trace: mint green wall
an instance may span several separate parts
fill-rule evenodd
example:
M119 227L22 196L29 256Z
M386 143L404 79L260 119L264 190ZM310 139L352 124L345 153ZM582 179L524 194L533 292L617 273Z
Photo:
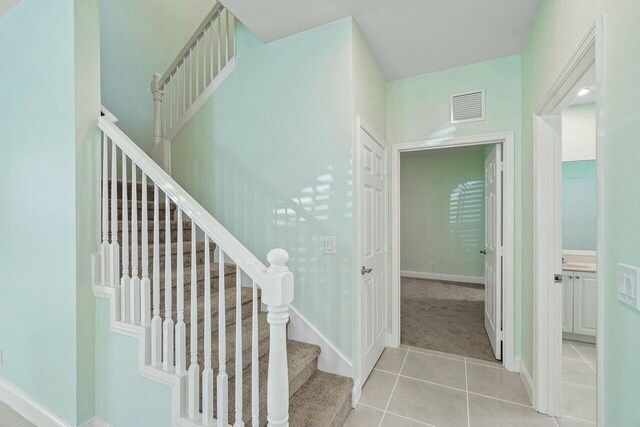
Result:
M75 35L75 51L76 157L75 166L76 192L76 324L77 344L76 348L77 366L77 387L76 391L77 407L77 423L81 424L95 416L95 328L94 299L90 285L92 280L91 265L91 254L98 250L100 243L100 166L101 150L100 133L96 125L96 119L100 113L100 43L99 20L99 0L74 0Z
M621 304L616 298L616 264L620 262L640 266L640 245L628 236L637 236L640 232L640 194L637 190L637 184L640 180L640 171L637 167L637 160L640 156L640 129L637 124L640 106L636 101L640 95L640 86L635 83L640 72L640 34L637 30L637 24L640 20L640 9L635 0L543 0L527 41L523 54L523 136L524 158L528 159L523 165L527 180L522 189L530 206L532 195L531 153L532 149L532 116L533 108L565 64L587 30L601 13L604 19L604 45L598 47L604 61L599 64L603 70L598 106L599 163L597 172L603 181L604 235L604 247L599 254L604 260L605 293L604 308L604 335L601 343L604 353L604 426L636 426L640 424L640 409L634 396L640 395L640 364L640 340L640 313ZM531 254L531 218L526 218L527 254ZM532 367L532 351L528 346L523 355L528 368ZM527 281L526 299L523 305L532 305L531 282ZM532 331L532 316L528 313L523 323ZM530 331L526 337L532 341ZM530 260L526 267L531 271Z
M523 176L521 172L522 155L521 150L521 59L518 55L503 58L399 80L387 83L387 140L389 144L422 140L433 138L447 138L512 130L515 134L515 187L520 188ZM450 95L482 88L486 89L486 121L451 125L449 119ZM515 319L515 336L516 356L520 355L521 335L521 289L524 278L523 273L522 218L526 215L520 191L516 191L515 200L515 273L514 281Z
M90 287L90 252L95 250L96 222L92 185L96 184L92 143L98 142L95 124L99 109L99 69L91 64L97 60L97 2L88 0L24 0L0 20L0 64L5 84L0 85L0 142L3 154L0 158L0 231L0 269L4 278L0 285L0 342L4 355L0 376L73 425L80 423L93 416L93 308L87 291Z
M135 142L149 153L153 145L152 127L153 123L153 108L150 90L150 81L154 73L163 74L216 2L212 0L100 0L101 56L102 80L102 104L119 119L118 126Z
M265 45L241 24L237 26L237 67L192 120L179 132L172 145L172 173L176 180L221 222L235 236L265 263L268 250L280 246L290 251L290 266L295 274L295 298L293 305L349 358L352 351L351 328L344 327L352 322L352 210L351 153L352 149L351 68L352 33L351 18L342 20ZM337 255L326 255L323 250L323 236L337 236Z
M110 331L110 313L109 300L102 298L96 298L95 329L96 376L95 381L96 416L113 426L122 427L171 427L171 397L170 388L152 380L142 377L138 372L138 339Z
M423 154L415 154L403 155L401 161L401 267L402 271L422 272L484 277L484 259L480 252L484 247L484 148L468 150L436 150Z
M596 234L597 229L596 218L596 160L587 161L567 161L562 164L563 187L562 192L563 205L562 210L562 218L563 250L583 250L596 251L597 247Z

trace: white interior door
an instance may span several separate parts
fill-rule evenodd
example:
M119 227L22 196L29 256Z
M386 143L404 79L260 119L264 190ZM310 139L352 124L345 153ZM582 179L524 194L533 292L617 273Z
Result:
M502 161L501 144L496 144L485 162L485 290L485 327L491 343L496 359L501 359L502 355L502 251Z
M358 266L360 281L360 317L361 373L362 383L366 380L386 346L386 327L385 323L386 299L385 225L385 187L384 183L385 151L364 129L360 129L359 141L361 145L360 150L360 181L360 258L363 264Z

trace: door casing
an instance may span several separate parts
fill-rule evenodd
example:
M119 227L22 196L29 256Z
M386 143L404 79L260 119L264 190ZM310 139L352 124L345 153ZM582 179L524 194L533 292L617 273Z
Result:
M503 212L503 248L504 252L503 279L503 364L508 371L519 372L520 364L515 355L514 312L515 303L514 296L514 286L515 276L514 263L515 231L514 227L515 211L515 185L514 132L501 132L449 139L435 139L397 144L391 145L391 165L390 169L391 185L389 193L391 201L390 230L391 293L390 298L390 335L388 341L389 347L398 347L400 343L400 206L400 156L404 152L494 144L501 144L503 149L504 175Z
M561 416L562 400L562 287L553 285L553 274L562 274L561 209L561 124L560 113L568 106L583 83L585 74L591 67L595 67L597 92L596 111L600 110L603 87L603 61L604 19L601 15L589 29L534 110L533 117L534 132L533 139L534 224L533 307L533 406L539 412L551 415ZM602 169L597 165L596 179L597 197L597 339L601 344L604 340L603 306L604 294L604 246ZM604 391L603 378L603 345L597 345L597 424L603 425ZM599 135L596 135L596 161L599 165L602 153Z

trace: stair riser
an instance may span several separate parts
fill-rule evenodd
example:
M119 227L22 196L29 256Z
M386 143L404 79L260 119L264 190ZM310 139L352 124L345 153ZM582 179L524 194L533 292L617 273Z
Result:
M183 267L186 268L191 267L192 263L191 245L183 245ZM198 251L196 254L196 266L204 266L205 255L205 251ZM177 264L177 251L171 254L171 263L174 274ZM160 250L159 263L162 272L165 265L165 256L164 251ZM154 259L152 255L153 251L153 246L151 246L148 251L149 255L149 268L151 273ZM215 252L211 249L209 257L211 263L213 265ZM138 258L139 266L142 266L142 258L141 249L139 249L139 254Z
M153 185L147 185L147 195L149 200L153 200L154 193L154 189ZM122 199L122 182L117 182L117 195L118 199ZM140 181L139 182L140 177L138 177L137 188L139 199L142 195L142 185ZM131 182L127 182L127 195L130 199L132 195L132 187ZM110 180L108 186L108 196L110 200L112 193L112 185ZM162 201L164 201L164 195L159 187L158 189L159 195ZM130 169L126 172L130 173Z
M186 229L183 233L183 242L191 242L191 234L190 229L187 233ZM166 239L166 232L162 228L159 234L159 243L165 243ZM171 242L176 242L178 232L176 229L172 229L170 235ZM147 234L148 242L153 243L154 239L152 228L150 226L150 230ZM122 231L123 230L119 229L118 234L118 241L122 248ZM142 242L142 231L138 230L138 239L139 249ZM129 239L129 244L131 244L131 239L132 235L130 227L129 229L128 235Z
M154 210L152 206L147 209L147 216L149 224L153 223L154 217ZM161 222L165 220L166 214L164 208L160 208L158 214L159 212L159 219ZM117 218L120 222L124 216L122 211L122 207L119 205ZM172 209L170 212L170 220L175 222L176 218L176 210ZM127 211L128 213L127 217L130 221L132 218L132 210L130 204ZM140 220L142 219L142 209L138 207L137 212L137 219Z
M191 272L189 268L186 268L183 273L184 283L184 292L185 298L190 297L191 287ZM204 291L204 285L205 279L204 274L204 270L199 269L197 273L197 282L198 294L202 295ZM218 272L212 268L210 278L212 293L218 289ZM164 298L165 289L165 275L163 266L161 266L159 279L160 287L160 292L161 298ZM224 280L225 290L234 287L236 279L235 278L235 274L229 274L225 276ZM172 271L172 291L175 299L177 288L176 271L174 267ZM153 282L153 274L151 274L149 279Z

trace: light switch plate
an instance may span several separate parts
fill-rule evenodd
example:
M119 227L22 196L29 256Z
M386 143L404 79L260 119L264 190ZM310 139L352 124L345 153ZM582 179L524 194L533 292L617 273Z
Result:
M640 268L618 263L617 268L617 295L619 300L625 304L630 306L640 311L640 297L639 293L640 277Z
M336 254L336 237L334 236L326 236L324 239L325 253L328 254Z

